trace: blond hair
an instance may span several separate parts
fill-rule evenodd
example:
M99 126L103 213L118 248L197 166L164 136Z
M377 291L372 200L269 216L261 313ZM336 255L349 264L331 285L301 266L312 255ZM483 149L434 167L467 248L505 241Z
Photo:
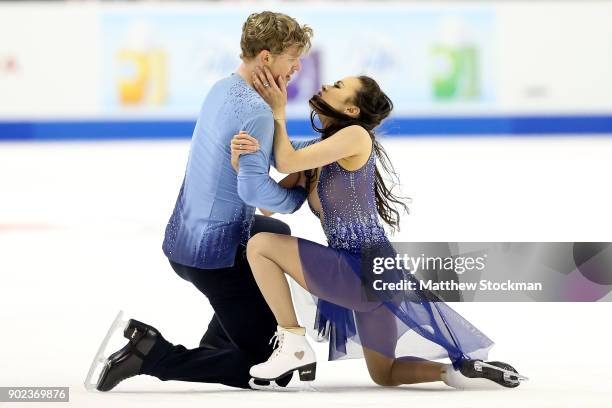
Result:
M268 11L258 13L254 13L249 16L243 25L241 40L241 59L251 59L258 55L262 50L267 50L276 55L281 54L291 47L296 46L300 52L305 52L309 50L311 45L310 40L313 34L312 30L309 26L305 25L300 26L296 20L285 14Z

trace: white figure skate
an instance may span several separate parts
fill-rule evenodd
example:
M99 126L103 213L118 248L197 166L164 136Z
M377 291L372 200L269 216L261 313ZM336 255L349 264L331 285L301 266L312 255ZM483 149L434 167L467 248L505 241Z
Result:
M463 360L461 364L460 370L455 370L452 365L448 365L446 369L446 375L442 378L446 384L454 388L461 389L491 389L503 387L510 388L515 388L523 381L528 380L528 378L518 373L513 367L506 363L494 361L490 362L485 362L481 360Z
M270 342L274 341L275 350L266 362L251 367L250 374L253 378L249 382L251 388L261 390L287 391L314 390L311 383L315 379L316 373L316 355L308 343L306 336L292 333L278 326L275 334L272 338ZM298 371L299 377L303 384L303 388L280 387L273 382L285 376L296 370ZM260 381L269 382L271 385L260 385L255 382Z
M119 311L98 349L96 354L92 362L84 383L85 386L88 391L92 391L96 389L97 384L97 380L107 361L106 353L106 349L111 339L115 333L119 331L123 332L128 325L128 321L123 321L123 311ZM95 378L95 382L91 382L93 378ZM95 377L94 374L98 374Z

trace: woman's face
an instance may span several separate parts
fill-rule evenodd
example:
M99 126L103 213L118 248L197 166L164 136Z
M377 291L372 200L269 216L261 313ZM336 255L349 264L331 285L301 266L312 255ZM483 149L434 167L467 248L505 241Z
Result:
M318 94L324 101L338 111L357 118L359 114L359 108L352 103L357 92L361 87L361 81L356 77L347 77L337 81L332 85L323 85L321 90Z

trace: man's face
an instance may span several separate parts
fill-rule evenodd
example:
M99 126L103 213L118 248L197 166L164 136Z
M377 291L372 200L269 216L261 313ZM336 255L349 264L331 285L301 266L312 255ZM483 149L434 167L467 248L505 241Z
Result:
M287 49L286 51L279 55L274 55L270 54L270 58L267 64L276 80L280 76L282 76L287 84L289 82L293 74L301 69L300 57L302 56L301 50L296 45Z

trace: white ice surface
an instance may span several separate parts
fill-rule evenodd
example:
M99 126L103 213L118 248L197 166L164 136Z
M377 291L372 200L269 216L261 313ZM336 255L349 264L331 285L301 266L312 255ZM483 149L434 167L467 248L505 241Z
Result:
M371 383L363 360L325 363L326 345L316 344L319 363L315 385L321 392L296 394L241 391L218 385L159 381L145 375L127 380L110 393L86 393L82 383L94 353L114 315L122 308L128 316L156 325L168 340L195 348L213 312L201 294L174 274L161 251L163 232L179 188L187 158L188 142L144 142L0 144L0 386L70 386L70 406L83 407L133 406L210 407L228 406L307 407L336 406L359 407L479 407L612 407L609 341L611 336L612 303L474 303L452 304L455 308L497 343L490 357L509 362L532 379L515 390L460 392L439 384L382 388ZM403 217L401 234L393 240L420 241L611 241L612 229L610 176L612 172L612 138L547 138L393 139L384 142L400 175L404 194L413 198L411 215ZM279 217L290 223L294 234L324 243L322 232L305 206L296 215Z

